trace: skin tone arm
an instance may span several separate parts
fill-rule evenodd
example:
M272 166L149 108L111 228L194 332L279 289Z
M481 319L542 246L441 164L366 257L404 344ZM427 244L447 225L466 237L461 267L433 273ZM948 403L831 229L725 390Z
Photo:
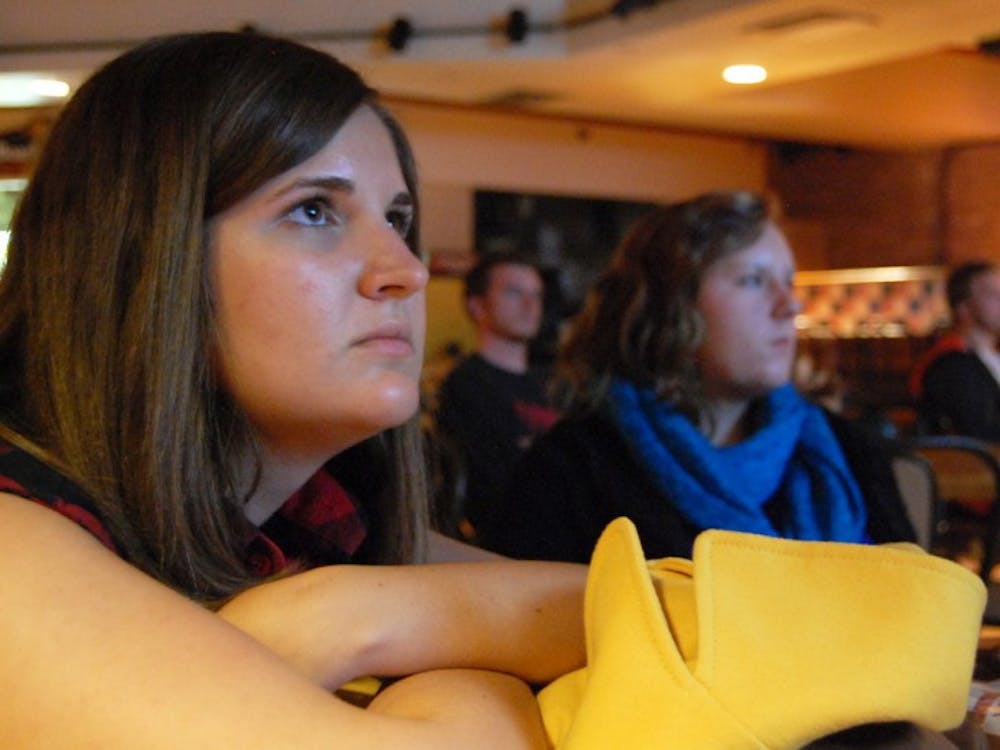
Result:
M226 747L308 750L312 748L544 748L535 702L522 682L502 674L458 669L439 670L399 681L366 712L343 703L298 673L272 651L216 615L192 603L115 557L84 531L56 513L19 498L0 496L0 545L6 552L0 587L5 613L0 619L0 684L6 686L0 708L0 746L133 748ZM421 583L424 589L397 598L388 615L408 613L434 586ZM341 639L340 625L356 610L354 601L346 597L325 631ZM383 584L391 591L393 575L387 570ZM356 638L359 627L346 628L346 637ZM353 669L332 669L348 678ZM429 632L415 649L434 639ZM424 626L445 615L437 611ZM380 586L376 578L364 582Z
M505 560L491 555L492 560L411 566L337 566L321 568L258 586L234 598L219 614L285 658L312 681L332 689L359 675L392 676L415 673L442 666L497 670L540 684L583 665L582 601L586 567L573 564ZM349 602L351 618L344 616Z
M509 559L492 552L448 537L433 530L429 535L428 550L428 562L436 563L457 562L495 561Z

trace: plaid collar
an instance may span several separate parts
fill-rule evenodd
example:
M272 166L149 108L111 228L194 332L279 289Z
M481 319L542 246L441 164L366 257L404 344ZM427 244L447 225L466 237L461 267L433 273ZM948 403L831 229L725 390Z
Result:
M345 489L324 467L283 504L279 510L259 528L247 547L247 561L253 571L262 576L275 574L295 563L307 568L323 565L349 562L367 537L367 524L361 509Z

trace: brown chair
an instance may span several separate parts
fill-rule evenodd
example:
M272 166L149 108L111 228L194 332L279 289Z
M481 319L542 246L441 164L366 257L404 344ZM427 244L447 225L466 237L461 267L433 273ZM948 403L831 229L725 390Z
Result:
M1000 552L1000 445L965 436L945 435L941 436L919 436L908 441L910 450L929 464L933 471L935 518L927 549L938 554L978 564L978 572L988 589L988 600L984 622L1000 625L1000 582L993 582L990 575L997 565Z
M966 535L978 548L979 572L985 583L989 583L991 570L997 561L1000 518L1000 446L966 436L949 435L916 437L910 441L910 448L933 467L937 498L937 522L931 542L931 549L944 543L947 536Z

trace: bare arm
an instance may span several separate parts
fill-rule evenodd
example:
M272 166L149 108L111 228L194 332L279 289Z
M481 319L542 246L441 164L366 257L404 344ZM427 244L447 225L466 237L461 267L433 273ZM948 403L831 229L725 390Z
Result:
M524 684L505 675L447 670L403 682L368 712L346 705L290 668L282 659L216 615L202 609L113 556L85 532L57 514L18 498L0 495L0 547L6 552L0 580L4 614L0 619L0 681L5 699L0 702L0 747L101 747L110 750L140 747L150 750L184 747L227 747L308 750L312 748L536 748L542 746L535 706Z
M361 675L397 676L445 667L487 669L509 673L533 682L543 682L583 665L584 653L582 606L586 567L573 564L505 560L483 552L492 559L414 566L340 566L321 568L257 587L229 602L220 614L285 658L310 679L331 689ZM455 547L451 559L461 558Z
M454 562L469 562L510 559L490 551L448 537L433 530L429 535L428 561L433 563Z

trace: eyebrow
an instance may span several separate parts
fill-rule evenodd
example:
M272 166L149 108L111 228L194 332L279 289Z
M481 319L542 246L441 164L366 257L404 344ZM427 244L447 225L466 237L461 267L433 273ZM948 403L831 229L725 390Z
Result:
M320 177L300 178L276 191L278 196L284 195L293 191L305 188L321 188L332 191L352 193L356 190L356 185L354 181L348 178L335 176L318 176Z
M391 205L397 207L413 208L415 204L413 197L409 192L401 192L396 194L390 204Z
M302 189L314 189L319 188L335 192L354 193L356 189L356 182L350 178L335 176L317 176L319 177L302 178L295 181L276 192L279 197L291 192ZM399 192L393 199L389 205L413 208L415 202L412 195L408 192Z

